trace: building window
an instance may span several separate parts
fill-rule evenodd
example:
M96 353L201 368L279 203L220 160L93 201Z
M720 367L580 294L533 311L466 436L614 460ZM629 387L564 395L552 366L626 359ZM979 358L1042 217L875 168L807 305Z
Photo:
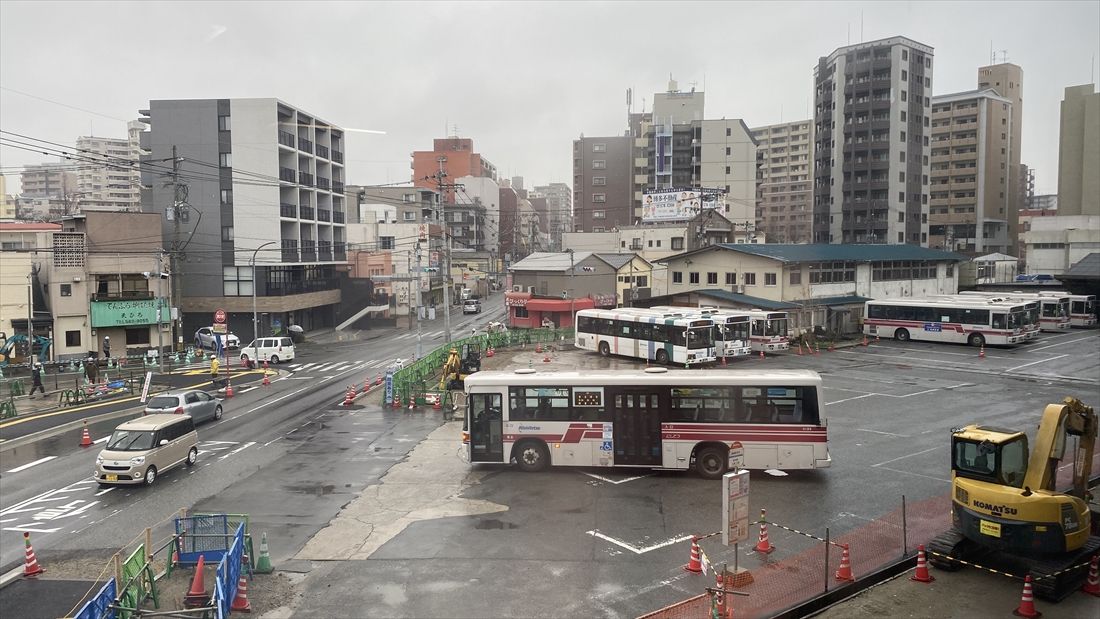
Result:
M528 310L524 307L515 307L515 318L529 318Z
M718 272L707 272L707 285L716 285L718 282Z
M145 327L140 328L126 328L126 346L145 345L150 345L150 339L149 328Z
M756 273L749 273L747 272L743 274L744 280L744 284L750 286L756 286Z
M388 249L391 250L395 249L395 237L391 236L379 236L379 248L384 250Z
M777 286L777 273L765 273L764 282L764 286Z
M592 196L592 203L606 203L606 193L593 193Z
M725 272L725 284L731 286L736 284L736 272Z
M218 121L219 131L231 131L231 121L230 116L226 115L218 115Z
M903 49L902 52L901 57L902 61L908 61L908 50Z
M816 284L831 283L854 282L856 267L854 262L833 261L825 262L810 263L809 267L810 271L810 284Z
M60 296L65 297L72 297L72 284L60 284Z
M605 219L606 215L605 211L601 210L593 210L592 213L592 219Z
M597 169L599 170L606 169L606 160L594 160L592 163L592 169Z
M221 189L220 192L220 202L221 206L231 206L233 202L233 193L231 189Z
M908 73L906 70L902 70L901 73L901 81L903 82L907 82L908 80Z
M728 127L726 129L726 137L731 137L732 134L731 129L732 128Z
M700 280L699 273L697 272L689 272L689 284L699 284Z
M900 112L900 121L905 122L907 121L907 114L904 110Z
M949 277L953 277L954 275L954 263L950 263L946 265L946 276Z
M592 152L597 153L601 153L606 152L606 143L594 143L592 146Z
M725 150L725 154L726 156L730 156L731 154L731 149L730 147L726 147Z
M725 166L725 174L729 175L730 173L731 175L731 167L729 166Z
M899 172L899 182L905 183L905 172Z
M592 177L592 186L606 186L606 177Z
M900 95L900 99L903 103L907 101L907 91L905 90L901 90Z
M900 141L904 143L905 141L906 143L907 136L906 132L901 130L900 135Z
M789 274L789 285L801 285L801 271L791 271Z
M904 151L900 151L899 156L899 162L904 163L906 162L906 152Z
M251 296L253 292L252 271L252 267L223 267L223 296Z
M672 274L672 282L678 284L682 284L683 279L682 276L682 272L678 271L674 271Z
M671 237L671 250L684 250L684 237Z
M223 242L232 242L234 238L234 230L232 226L221 226L221 237Z
M872 263L872 281L893 281L917 279L935 279L937 268L935 262L916 260L898 260L894 261L880 261Z
M415 221L416 217L415 213L411 211L407 211L403 213L403 219L406 221Z
M72 331L65 331L65 343L67 347L77 347L81 346L81 331L77 330Z
M227 153L220 153L219 158L219 165L222 167L232 167L232 157L231 153L225 152Z

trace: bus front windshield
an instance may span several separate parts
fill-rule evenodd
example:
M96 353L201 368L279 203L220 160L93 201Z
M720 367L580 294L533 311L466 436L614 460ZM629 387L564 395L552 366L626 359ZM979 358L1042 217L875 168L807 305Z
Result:
M687 349L704 349L713 347L714 343L713 332L713 327L694 327L686 329L687 341Z
M737 340L746 341L749 339L749 322L737 322L735 323L727 323L723 325L723 329L724 333L723 338L726 341L733 341Z
M1028 325L1028 319L1027 312L1010 312L1008 328L1011 329L1018 329Z
M766 321L765 332L765 336L786 336L788 332L787 327L787 319L769 319Z

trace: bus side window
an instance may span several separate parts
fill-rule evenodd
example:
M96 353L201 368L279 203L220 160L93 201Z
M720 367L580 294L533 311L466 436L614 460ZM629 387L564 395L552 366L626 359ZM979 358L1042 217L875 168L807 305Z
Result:
M995 329L1005 329L1006 327L1004 314L994 313L992 317L992 327Z

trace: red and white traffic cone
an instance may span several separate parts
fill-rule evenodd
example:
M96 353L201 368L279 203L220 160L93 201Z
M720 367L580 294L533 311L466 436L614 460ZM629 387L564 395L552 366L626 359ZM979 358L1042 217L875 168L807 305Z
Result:
M978 357L981 359L985 359L986 357L985 349L984 346L984 342L980 347L979 353Z
M494 356L495 353L493 347L491 346L490 345L487 351L486 356L490 358Z
M234 397L234 394L230 379L227 376L226 382L225 397L230 398Z
M399 409L401 406L401 400L399 395L394 393L392 407L394 409Z
M820 355L820 347L819 345L816 345L814 346L813 355Z
M24 532L25 548L25 562L23 574L24 577L34 577L46 571L39 565L29 538L29 532Z
M910 580L925 583L933 582L936 579L930 575L927 562L924 545L918 545L918 552L916 570Z
M762 360L765 359L765 351L762 349L761 349L759 354L759 358Z
M550 357L548 349L547 351L544 355L543 362L546 363L552 362Z
M1100 562L1100 555L1094 555L1091 560L1087 579L1085 584L1082 589L1083 592L1094 596L1100 596L1100 569L1098 569L1098 562Z
M442 410L442 394L439 394L434 400L432 408L435 410Z
M726 356L722 356L721 359L721 364L723 367L727 367L728 365L727 359Z
M869 342L866 334L864 334L863 337L862 341L861 346L866 347L868 346Z
M540 341L539 343L537 343L535 352L538 353L542 353L543 351L542 346Z
M835 352L835 346L833 342L830 342L830 343L827 349L828 352Z
M83 426L82 437L79 446L82 447L89 447L93 445L87 425L87 421L83 421Z
M369 376L367 376L364 381L363 388L361 393L365 394L368 393L371 387L371 382Z
M690 553L689 558L689 563L683 566L683 570L693 573L702 573L701 554L697 536L693 535L691 539Z
M725 593L726 585L724 575L720 568L715 568L716 585L715 592L716 612L718 619L729 619L732 615L732 609L729 605Z
M349 385L345 393L344 400L342 404L344 407L348 407L352 405L355 397L355 391L353 387Z
M766 519L766 510L762 508L759 523L759 535L758 542L754 549L756 552L768 554L774 551L775 547L771 545L768 536L768 531Z
M797 356L803 356L803 352L801 344L801 342L799 342L797 346Z
M266 387L270 385L270 381L267 373L266 368L265 369L262 381L262 386Z
M376 378L374 384L377 385L381 385L383 381L383 379L381 373L377 373L379 374L376 374Z
M841 562L839 568L835 574L835 578L840 581L854 581L853 573L852 572L850 563L849 544L842 544L842 553Z
M247 613L251 613L251 606L247 594L247 583L245 566L247 562L247 555L242 555L242 569L239 578L236 594L230 608L231 611Z
M1014 615L1027 618L1037 618L1042 616L1042 613L1036 610L1034 604L1034 600L1032 586L1032 580L1030 575L1026 575L1020 604L1018 608L1013 611Z

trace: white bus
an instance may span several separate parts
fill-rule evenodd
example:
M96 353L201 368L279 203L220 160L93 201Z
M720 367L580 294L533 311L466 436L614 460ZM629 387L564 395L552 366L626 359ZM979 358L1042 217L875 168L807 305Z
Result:
M1038 301L1040 305L1040 327L1042 331L1051 332L1062 332L1070 329L1070 304L1069 297L1063 293L1046 296L1042 294L1017 291L1008 292L964 291L958 295L988 298L1001 298L1013 301Z
M586 372L537 372L533 369L476 372L465 380L467 408L463 431L463 440L470 463L516 463L523 471L537 471L553 466L617 467L621 466L672 469L695 469L703 478L718 479L733 466L751 469L817 469L831 466L826 424L822 416L821 377L809 370L709 370L687 371L654 367L641 370Z
M749 314L752 321L751 326L751 347L754 352L764 351L769 352L789 350L788 325L788 312L781 311L749 310Z
M664 313L632 308L621 308L613 310L584 309L577 312L575 344L578 349L596 351L605 357L612 354L654 361L662 365L671 363L689 366L712 362L716 360L713 336L714 324L710 319L688 317L678 313Z
M656 306L647 309L663 312L681 312L688 316L708 318L714 322L715 327L714 338L717 357L733 358L751 355L750 333L751 319L747 311L709 307L692 307Z
M1071 327L1078 327L1091 328L1097 326L1096 299L1095 295L1078 295L1060 291L1041 291L1037 294L1044 296L1063 296L1068 297L1070 304L1069 314Z
M993 306L999 305L1015 308L1023 304L1026 314L1024 329L1027 340L1031 340L1039 337L1041 329L1041 303L1037 300L1021 301L998 297L990 297L986 299ZM953 295L929 295L928 299L945 299L970 303L977 297L973 295L966 295L957 294Z
M865 303L864 333L871 337L893 338L902 341L916 340L966 344L974 346L992 345L1005 346L1019 344L1029 339L1029 312L1024 302L1012 304L981 298L940 298L929 299L903 298L871 300Z

